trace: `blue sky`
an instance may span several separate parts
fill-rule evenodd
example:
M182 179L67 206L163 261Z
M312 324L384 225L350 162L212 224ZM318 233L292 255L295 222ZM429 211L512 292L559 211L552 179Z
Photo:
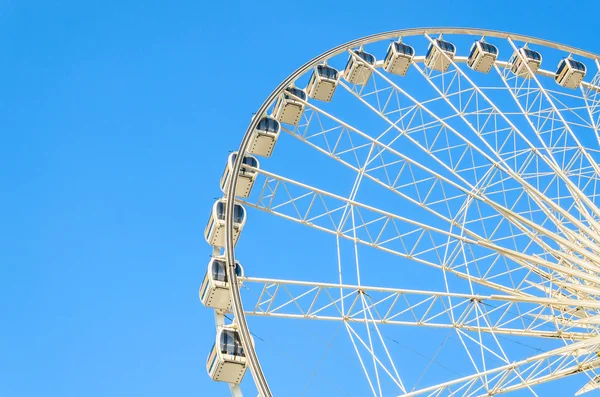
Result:
M380 2L193 1L35 2L0 0L0 150L1 211L0 234L0 396L214 396L227 394L226 386L212 383L205 372L205 359L214 338L212 314L196 298L210 250L202 235L228 152L236 148L253 112L276 85L304 61L344 41L381 31L422 26L470 26L518 32L565 43L599 53L597 25L583 17L600 13L600 4L578 2L577 18L566 14L561 1L508 1L485 4L476 1ZM263 258L264 251L246 248L247 257ZM272 275L286 274L279 268Z

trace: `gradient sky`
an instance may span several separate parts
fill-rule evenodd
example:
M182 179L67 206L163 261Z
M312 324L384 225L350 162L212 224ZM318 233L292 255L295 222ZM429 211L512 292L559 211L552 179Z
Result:
M226 396L227 387L212 382L204 371L207 352L214 339L213 315L198 302L197 293L210 251L202 235L228 152L236 148L253 113L278 83L306 60L344 41L381 31L422 26L467 26L512 31L557 41L600 53L597 22L586 20L585 15L599 15L600 3L571 1L566 13L563 1L418 1L338 2L316 1L107 1L0 1L0 215L0 397L153 396Z

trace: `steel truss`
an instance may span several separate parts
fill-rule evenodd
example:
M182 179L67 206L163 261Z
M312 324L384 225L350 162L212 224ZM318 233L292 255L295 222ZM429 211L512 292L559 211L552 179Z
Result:
M331 284L255 278L242 278L245 287L259 291L253 309L246 311L246 315L354 322L367 322L381 324L463 329L467 331L576 340L586 340L597 336L596 328L588 324L591 319L598 320L598 318L583 317L586 309L600 310L600 302L593 300L585 301L561 298L519 297L511 295L477 295L402 289ZM366 307L360 303L362 299L366 300Z

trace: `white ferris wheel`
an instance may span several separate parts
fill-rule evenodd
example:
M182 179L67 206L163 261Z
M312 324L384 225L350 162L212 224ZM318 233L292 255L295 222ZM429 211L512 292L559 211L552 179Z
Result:
M597 54L536 38L481 29L429 28L387 32L351 41L315 57L286 78L265 101L251 121L237 152L230 154L220 185L224 196L215 203L204 236L214 250L200 292L201 303L215 310L216 338L206 364L211 379L228 383L232 395L287 396L415 396L578 395L600 388L600 62ZM293 353L268 361L269 343L255 340L266 329L284 330L281 340ZM307 381L324 382L309 393L296 389L294 379L307 355L318 359ZM338 332L319 346L304 329Z

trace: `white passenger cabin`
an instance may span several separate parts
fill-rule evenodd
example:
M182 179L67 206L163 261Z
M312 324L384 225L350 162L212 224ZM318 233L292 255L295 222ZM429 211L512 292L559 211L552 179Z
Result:
M306 101L307 97L306 92L300 88L290 87L285 89L283 93L280 94L275 104L273 112L273 116L278 122L294 125L298 125L298 124L304 111L305 104L300 101Z
M267 157L271 156L274 146L280 134L280 124L276 119L266 116L261 119L253 133L247 150L252 154Z
M528 65L532 73L536 73L540 67L542 62L542 57L540 53L525 47L520 48L514 53L509 62L511 65L511 72L521 77L530 78L532 77L528 70Z
M375 58L373 55L361 50L352 50L354 55L350 55L344 71L344 79L353 84L361 85L365 85L371 77L372 71L367 64L372 66L375 65ZM358 60L354 57L360 58Z
M235 195L239 197L248 198L257 175L257 171L248 167L259 168L259 161L254 157L246 154L243 159L238 175L236 186ZM226 167L222 176L220 184L221 190L225 193L231 178L234 164L237 157L237 152L234 152L229 155Z
M426 54L425 61L426 66L437 71L446 72L451 64L451 62L454 58L456 51L455 46L451 43L438 38L439 39L434 39L434 43L431 43Z
M205 230L205 238L208 243L214 246L224 248L225 246L225 238L226 230L225 213L226 199L219 199L214 203L210 218ZM240 233L246 221L246 212L243 206L236 203L234 205L233 234L233 243L236 244Z
M224 311L230 311L232 302L231 301L230 284L228 279L226 258L223 255L218 257L214 257L210 260L205 277L199 292L199 296L202 303L207 307ZM236 260L235 267L235 272L238 277L243 276L243 270L240 264Z
M216 341L207 359L207 371L209 375L214 381L225 382L233 384L240 384L247 368L247 360L238 331L234 328L230 326L221 326L217 328Z
M327 65L317 65L314 69L307 87L307 92L308 96L314 99L323 101L330 102L332 98L339 81L339 72L334 68Z
M586 66L581 62L575 60L569 57L569 58L562 59L559 63L555 78L556 82L561 86L573 89L578 88L584 78L586 74Z
M388 48L386 56L384 60L384 68L387 72L401 76L405 76L409 67L413 61L414 55L414 48L401 42L392 42Z
M468 66L474 70L479 72L488 73L493 67L498 56L498 49L494 45L487 43L482 40L478 40L472 45L468 59Z

